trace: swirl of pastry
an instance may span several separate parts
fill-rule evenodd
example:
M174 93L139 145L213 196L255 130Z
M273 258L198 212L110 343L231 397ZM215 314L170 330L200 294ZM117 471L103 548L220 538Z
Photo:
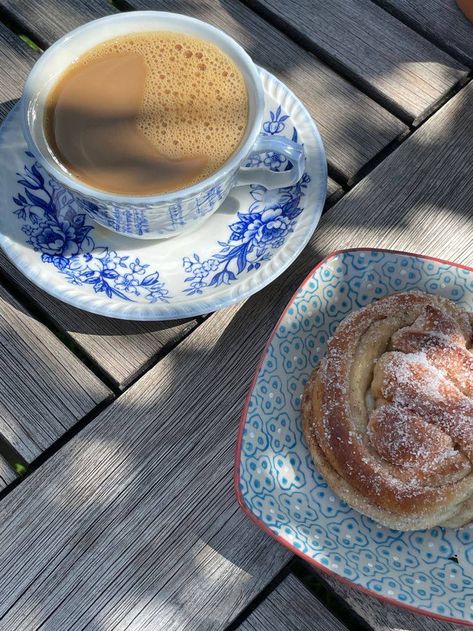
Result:
M339 326L329 342L326 356L313 372L306 386L302 406L303 431L314 462L334 491L352 507L388 527L401 530L412 530L437 526L459 527L473 520L473 384L472 317L446 298L416 292L394 294L371 304L348 316Z

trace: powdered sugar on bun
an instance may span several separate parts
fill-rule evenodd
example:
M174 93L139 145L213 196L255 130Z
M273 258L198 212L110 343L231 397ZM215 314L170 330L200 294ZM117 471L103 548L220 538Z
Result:
M473 473L473 363L471 317L453 303L441 297L416 292L395 294L351 314L341 323L329 343L326 357L313 374L305 390L303 405L303 423L305 436L316 464L334 490L350 505L389 527L405 530L431 527L437 525L462 525L472 519Z

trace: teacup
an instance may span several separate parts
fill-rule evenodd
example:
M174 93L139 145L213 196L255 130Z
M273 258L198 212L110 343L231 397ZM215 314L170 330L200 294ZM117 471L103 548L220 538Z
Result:
M91 22L74 30L59 40L44 53L34 66L26 82L21 101L23 131L30 150L49 175L72 193L79 207L88 213L100 224L118 233L136 238L151 239L170 237L197 226L217 210L234 186L246 184L260 184L269 189L291 186L301 178L304 170L304 154L302 146L282 137L260 134L264 107L263 87L256 67L245 51L230 37L218 29L202 21L182 15L153 11L138 11L109 16ZM101 191L78 180L55 158L48 145L43 122L45 105L49 91L68 67L85 52L104 41L123 35L149 31L171 31L189 34L214 43L234 61L242 73L247 86L249 101L248 124L240 145L223 166L210 176L194 185L170 193L150 196L129 196ZM285 155L293 166L289 169L280 173L263 167L245 167L251 154L273 151Z

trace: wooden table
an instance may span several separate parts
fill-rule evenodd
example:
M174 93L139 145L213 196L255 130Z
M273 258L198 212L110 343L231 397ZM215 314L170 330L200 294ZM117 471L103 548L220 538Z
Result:
M273 284L244 303L200 319L162 324L113 321L87 314L59 302L32 286L4 257L0 257L0 555L0 631L215 630L295 631L361 629L446 631L455 627L388 607L305 566L248 521L237 506L232 489L233 454L238 420L249 382L266 339L291 293L312 267L330 251L344 247L373 246L409 250L473 265L473 83L469 83L473 61L473 29L451 0L90 0L0 0L0 115L2 119L20 96L24 79L39 53L65 32L93 18L132 8L187 12L223 28L245 46L253 59L283 79L304 101L319 126L327 150L330 178L326 211L317 230L299 259Z

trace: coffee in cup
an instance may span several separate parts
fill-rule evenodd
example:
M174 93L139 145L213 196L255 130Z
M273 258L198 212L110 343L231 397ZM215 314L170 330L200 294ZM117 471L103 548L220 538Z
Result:
M44 117L45 134L52 155L70 174L90 187L111 193L136 196L159 195L185 188L204 180L218 170L238 148L244 136L248 121L248 94L244 78L238 66L216 45L188 34L163 31L130 34L102 42L82 55L62 75L48 94Z
M32 68L20 99L22 128L30 152L51 180L68 190L73 204L103 226L123 235L144 239L168 238L195 228L217 211L235 186L259 185L271 190L295 185L305 171L305 155L303 146L281 134L269 134L262 128L265 112L264 88L268 80L237 42L220 30L207 23L185 15L154 11L130 11L107 16L79 27L59 40L45 51ZM141 105L125 106L109 117L109 98L104 86L114 85L114 94L130 93L125 80L119 77L93 83L84 102L93 105L91 117L85 116L92 129L101 131L107 149L98 164L89 161L98 152L66 154L70 133L74 132L74 152L83 140L75 129L83 114L77 115L77 98L64 99L64 112L72 112L60 130L59 115L62 82L105 46L112 55L137 52L137 42L149 41L153 37L158 41L176 36L173 54L169 53L169 73L159 73L158 65L151 55L138 83L141 88ZM134 158L114 142L130 119L141 134ZM259 160L255 165L249 156L269 152L284 156L288 161L285 170L275 171ZM147 112L143 97L153 75L164 89L151 99L158 105ZM170 108L178 102L173 92L188 94L189 98L182 113ZM110 50L110 46L119 45L127 39L131 48L124 50ZM185 64L177 54L195 51L203 56L184 56ZM186 140L183 153L176 155L181 137ZM150 142L154 153L143 149L143 138ZM163 60L164 50L155 50L157 61ZM194 77L198 69L198 81L183 82L185 77ZM155 134L157 120L162 122L159 133ZM167 78L168 85L163 85L160 74ZM172 134L162 133L171 124ZM154 116L158 106L162 118ZM205 63L211 60L211 73ZM135 71L127 76L135 80ZM104 111L96 111L102 103ZM174 167L183 163L179 171Z

